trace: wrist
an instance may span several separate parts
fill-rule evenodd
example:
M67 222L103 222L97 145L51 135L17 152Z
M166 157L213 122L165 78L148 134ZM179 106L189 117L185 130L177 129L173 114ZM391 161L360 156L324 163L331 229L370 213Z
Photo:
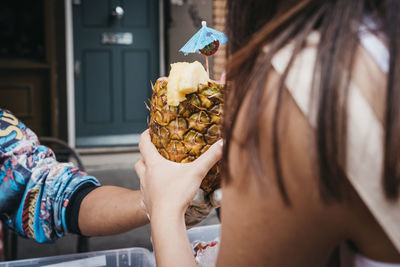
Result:
M182 207L175 206L168 203L163 203L165 204L154 205L151 210L151 218L155 217L170 218L176 218L174 219L184 218L185 211L186 209Z
M184 215L186 211L187 207L187 206L178 205L173 201L158 201L154 203L151 208L151 213L164 214L164 215L167 214L174 215L179 217Z
M181 228L186 229L184 215L181 215L175 212L171 212L167 210L162 210L155 212L151 215L150 219L150 223L152 231L152 233L155 231L163 229L162 231L168 231L174 229L179 229Z

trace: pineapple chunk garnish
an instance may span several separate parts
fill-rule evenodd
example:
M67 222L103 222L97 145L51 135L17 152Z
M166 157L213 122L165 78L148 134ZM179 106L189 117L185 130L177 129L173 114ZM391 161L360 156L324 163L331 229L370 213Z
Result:
M209 77L202 64L197 61L192 63L184 62L180 62L171 64L171 70L168 78L167 93L167 104L171 106L178 106L180 102L184 101L186 99L186 95L197 91L199 84L207 84L209 80Z

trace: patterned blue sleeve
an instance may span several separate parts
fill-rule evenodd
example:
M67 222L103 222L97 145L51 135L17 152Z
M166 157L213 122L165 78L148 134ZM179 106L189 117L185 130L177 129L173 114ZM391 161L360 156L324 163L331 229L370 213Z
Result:
M8 111L0 109L0 215L10 228L14 229L19 235L30 238L42 243L53 241L69 232L66 225L66 208L73 193L84 184L91 183L98 187L99 183L94 177L90 176L74 167L71 163L60 163L56 161L54 154L49 148L40 145L36 135Z

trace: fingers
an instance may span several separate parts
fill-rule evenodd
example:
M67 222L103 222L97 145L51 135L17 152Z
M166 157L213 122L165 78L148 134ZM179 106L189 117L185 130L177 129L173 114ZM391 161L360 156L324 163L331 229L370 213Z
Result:
M135 166L135 170L139 178L141 185L143 182L142 180L145 174L146 167L143 161L143 159L140 159L140 160L136 162Z
M210 198L210 202L213 207L220 207L221 202L222 198L222 189L220 188L216 190L212 193L212 194Z
M223 143L222 139L213 144L210 148L197 159L194 163L195 163L197 168L196 169L202 172L201 175L202 178L206 175L209 170L210 169L221 159L222 155L222 149Z
M149 129L148 129L142 133L140 139L139 145L139 149L142 155L145 162L152 162L157 159L162 158L162 157L159 153L154 145L151 141L150 135L149 133Z

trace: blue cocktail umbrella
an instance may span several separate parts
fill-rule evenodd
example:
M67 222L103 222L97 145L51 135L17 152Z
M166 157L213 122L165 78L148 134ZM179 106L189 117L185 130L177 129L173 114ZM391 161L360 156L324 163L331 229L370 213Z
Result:
M226 44L227 38L225 34L219 31L213 29L206 26L206 21L202 21L202 28L182 47L179 51L184 53L186 55L190 53L201 53L206 55L206 64L207 72L209 72L208 63L208 56L214 54L218 48L220 44Z

